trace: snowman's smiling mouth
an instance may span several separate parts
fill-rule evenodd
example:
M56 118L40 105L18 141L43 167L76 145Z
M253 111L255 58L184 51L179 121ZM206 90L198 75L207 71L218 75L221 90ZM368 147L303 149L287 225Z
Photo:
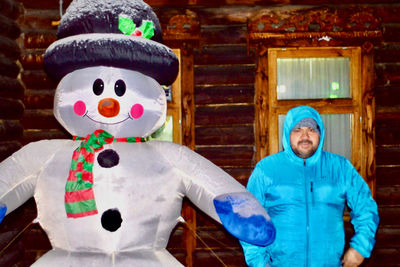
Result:
M129 113L128 116L126 118L120 121L111 123L104 122L95 120L88 115L88 112L87 112L81 117L86 117L92 121L98 123L110 125L113 125L125 122L126 120L130 119L134 120L129 116Z

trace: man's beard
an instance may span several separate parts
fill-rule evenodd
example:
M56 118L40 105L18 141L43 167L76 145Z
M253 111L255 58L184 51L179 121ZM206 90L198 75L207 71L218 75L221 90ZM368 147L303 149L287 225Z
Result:
M314 147L312 142L308 140L304 140L299 142L298 142L296 147L292 147L293 152L299 157L305 159L310 157L314 154L318 147ZM310 149L306 151L303 150L303 151L298 150L297 147L298 147L303 143L307 143L311 145Z

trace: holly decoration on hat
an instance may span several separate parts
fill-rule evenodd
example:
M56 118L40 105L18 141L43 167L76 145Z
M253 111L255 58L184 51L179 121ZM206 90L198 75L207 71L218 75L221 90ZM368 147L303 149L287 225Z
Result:
M147 20L143 20L141 26L137 28L136 24L133 21L133 20L125 16L121 15L119 17L118 24L119 22L118 27L120 31L124 34L134 36L140 36L149 39L154 36L154 23L151 21Z

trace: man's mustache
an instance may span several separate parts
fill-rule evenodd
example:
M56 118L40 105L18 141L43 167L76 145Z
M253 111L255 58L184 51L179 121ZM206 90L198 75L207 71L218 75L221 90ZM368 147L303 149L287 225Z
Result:
M307 143L311 145L313 144L313 142L309 140L301 140L303 141L299 141L298 144L299 145L303 144L303 143L307 144Z

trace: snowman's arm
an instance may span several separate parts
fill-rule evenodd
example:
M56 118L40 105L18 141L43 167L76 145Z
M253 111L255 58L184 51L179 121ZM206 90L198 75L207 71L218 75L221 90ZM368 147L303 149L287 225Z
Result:
M233 235L241 240L245 241L252 244L265 246L273 242L275 235L275 229L266 211L255 197L243 186L220 168L202 156L185 147L170 143L165 148L163 153L181 176L184 182L186 190L186 195L193 203L207 214L216 220L222 223L227 230Z
M66 140L42 140L44 141L34 142L25 146L0 163L0 222L6 214L8 214L28 200L29 198L33 196L36 183L38 176L49 159L51 159L54 154L57 150Z

